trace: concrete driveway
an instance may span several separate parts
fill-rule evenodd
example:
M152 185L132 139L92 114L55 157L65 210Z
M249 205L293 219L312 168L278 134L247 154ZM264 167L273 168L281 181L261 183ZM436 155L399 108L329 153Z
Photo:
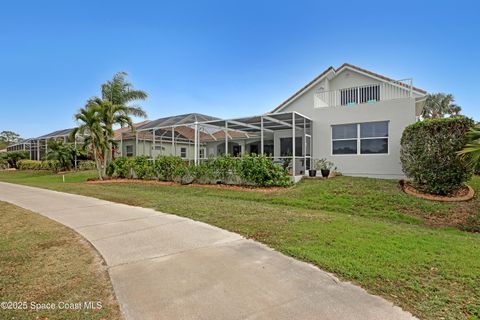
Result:
M414 319L411 315L381 298L369 294L359 287L339 280L332 275L313 266L285 256L261 244L243 238L239 235L202 223L148 209L114 203L98 199L0 182L0 199L41 214L72 228L91 242L105 259L117 298L126 319L351 319Z

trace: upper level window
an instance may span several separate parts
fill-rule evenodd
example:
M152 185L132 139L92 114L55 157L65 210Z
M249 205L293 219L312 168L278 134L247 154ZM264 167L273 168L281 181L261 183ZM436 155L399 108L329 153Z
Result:
M378 122L374 122L339 125L332 125L332 155L350 154L384 154L388 153L388 141L389 121L380 121Z
M346 88L340 90L340 102L342 106L353 104L372 102L380 100L380 84L374 85L369 85L358 87Z

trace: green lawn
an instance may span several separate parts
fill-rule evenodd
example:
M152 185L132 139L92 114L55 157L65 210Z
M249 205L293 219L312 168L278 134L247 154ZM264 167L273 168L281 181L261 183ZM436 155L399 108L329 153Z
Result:
M437 203L410 197L401 192L396 181L343 177L327 180L306 180L291 188L270 193L202 187L135 184L88 184L84 181L94 173L75 173L66 175L64 184L60 175L26 172L0 172L0 180L92 196L114 201L147 207L192 218L236 232L255 239L291 256L313 263L321 268L360 285L372 293L381 295L421 318L430 319L480 319L480 234L460 231L457 225L464 224L468 217L480 213L480 198L464 203ZM480 178L476 177L469 183L480 192ZM451 220L455 221L451 227L445 227Z
M0 319L121 319L120 311L113 293L108 275L100 257L92 247L76 233L61 225L40 215L4 202L0 202L0 221L2 228L0 235L0 301L20 303L21 308L27 308L18 310L10 309L13 305L2 306L0 313ZM84 309L78 310L68 310L64 308L71 303L80 303L86 301L98 301L102 304L101 309L91 310ZM48 303L55 303L55 309L42 309L49 307Z

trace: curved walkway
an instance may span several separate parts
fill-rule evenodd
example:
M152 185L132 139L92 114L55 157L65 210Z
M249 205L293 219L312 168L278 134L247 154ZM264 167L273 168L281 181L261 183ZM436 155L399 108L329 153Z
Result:
M126 319L349 319L414 319L411 315L382 298L371 295L359 287L339 280L332 275L313 266L285 256L258 243L218 228L202 223L148 209L120 204L83 196L0 182L0 199L41 214L72 228L91 242L103 256L108 266L114 290Z

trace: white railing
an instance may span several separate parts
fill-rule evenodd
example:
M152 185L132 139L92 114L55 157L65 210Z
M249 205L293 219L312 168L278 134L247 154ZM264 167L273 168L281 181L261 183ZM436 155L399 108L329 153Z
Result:
M412 85L412 79L405 79L403 80L393 81L386 83L379 83L328 91L323 91L315 93L314 98L314 107L316 108L342 106L347 106L366 103L373 103L379 101L391 100L396 99L412 97L413 96Z

